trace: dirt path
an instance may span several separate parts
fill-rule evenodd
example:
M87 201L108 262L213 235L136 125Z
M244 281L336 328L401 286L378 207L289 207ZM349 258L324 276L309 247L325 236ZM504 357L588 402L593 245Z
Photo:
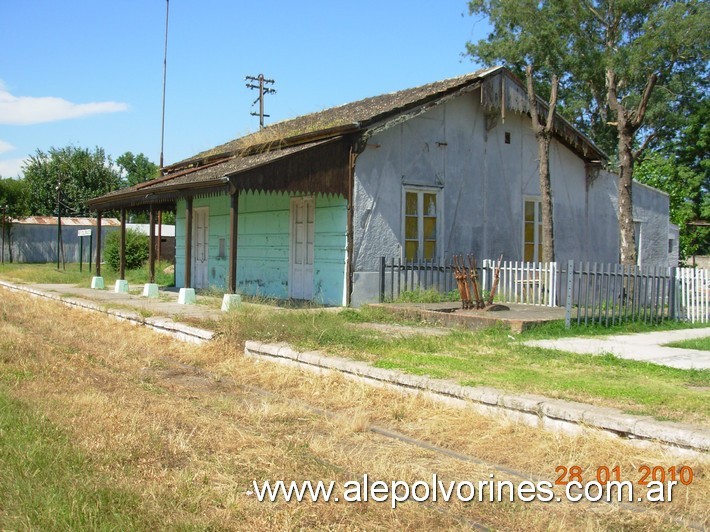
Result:
M468 412L347 382L336 377L319 377L244 359L237 346L218 343L197 348L108 318L2 290L0 304L0 387L40 412L64 430L106 478L140 494L143 505L135 510L157 512L167 529L183 525L232 529L334 528L406 528L429 529L489 528L519 530L576 529L659 529L675 524L680 517L702 524L708 520L706 503L710 490L706 463L692 462L695 477L691 486L683 486L672 503L622 506L604 504L452 502L401 503L393 512L388 503L258 502L252 491L252 480L335 480L339 485L368 476L373 480L430 481L434 473L444 482L489 480L556 479L556 467L579 465L587 477L601 466L620 466L624 476L636 481L642 464L667 467L679 464L660 453L632 448L606 438L561 436L499 422Z

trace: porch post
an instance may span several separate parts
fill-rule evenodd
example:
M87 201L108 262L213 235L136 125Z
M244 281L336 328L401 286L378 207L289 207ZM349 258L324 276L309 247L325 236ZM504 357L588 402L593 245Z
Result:
M158 229L157 250L157 262L160 263L162 254L162 209L160 209L157 214L158 224Z
M102 211L98 210L97 213L97 222L96 245L96 277L101 277L100 266L101 268L101 235L102 215Z
M101 276L101 243L102 211L98 210L97 215L96 242L96 274L91 281L91 289L104 289L104 282Z
M184 288L191 288L191 270L192 248L193 202L193 198L186 198L186 212L185 245L185 266Z
M120 253L119 276L119 280L125 280L126 256L126 209L122 207L121 211L120 240Z
M228 289L231 294L236 294L237 286L237 252L238 230L238 212L239 190L237 190L232 194L230 196L230 230L229 253Z
M151 203L149 214L149 283L155 283L155 213L155 206Z

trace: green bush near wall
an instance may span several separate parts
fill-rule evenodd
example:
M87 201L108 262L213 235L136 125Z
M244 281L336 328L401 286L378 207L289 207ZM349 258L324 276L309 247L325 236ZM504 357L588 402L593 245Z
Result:
M148 236L131 229L126 229L126 236L125 252L126 258L126 269L130 270L139 268L145 263L148 258L149 252L149 240ZM120 264L120 231L114 231L107 235L104 250L104 258L106 262L114 271L118 271Z

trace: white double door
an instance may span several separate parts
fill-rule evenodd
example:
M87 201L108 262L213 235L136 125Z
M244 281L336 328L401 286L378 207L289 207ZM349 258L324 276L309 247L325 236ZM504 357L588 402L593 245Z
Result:
M209 211L208 207L202 207L193 209L192 261L192 288L209 288L208 266L209 248Z
M314 198L305 197L291 198L291 224L290 247L289 290L289 296L294 299L309 300L313 299L314 269L314 225L315 203Z

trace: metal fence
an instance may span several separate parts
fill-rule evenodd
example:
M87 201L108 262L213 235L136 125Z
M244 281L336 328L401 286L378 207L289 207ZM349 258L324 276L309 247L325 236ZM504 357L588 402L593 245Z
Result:
M566 326L596 324L606 326L633 321L656 323L668 320L679 320L704 323L710 322L710 271L688 268L645 267L570 261L564 266L553 263L501 262L500 275L495 302L506 303L566 307ZM451 261L405 261L380 257L380 301L395 301L405 292L421 290L434 290L443 294L458 290ZM476 266L482 290L487 293L491 291L497 260L486 259Z
M441 262L437 261L402 261L400 257L395 261L394 257L388 261L385 256L380 258L380 302L397 300L405 292L424 290L434 290L440 293L445 294L458 289L454 276L454 270L450 261ZM479 275L482 269L478 268Z
M658 323L668 320L699 322L710 322L710 306L708 302L710 289L708 271L682 268L625 266L620 264L576 263L570 260L567 267L561 274L566 291L563 297L566 309L566 325L575 324L579 325L598 324L606 326L632 321L641 321L649 323Z
M652 268L617 264L579 263L569 261L566 269L563 273L566 289L564 296L566 311L566 326L596 324L607 326L632 321L640 321L655 323L674 318L675 314L673 306L675 299L674 283L669 268Z

